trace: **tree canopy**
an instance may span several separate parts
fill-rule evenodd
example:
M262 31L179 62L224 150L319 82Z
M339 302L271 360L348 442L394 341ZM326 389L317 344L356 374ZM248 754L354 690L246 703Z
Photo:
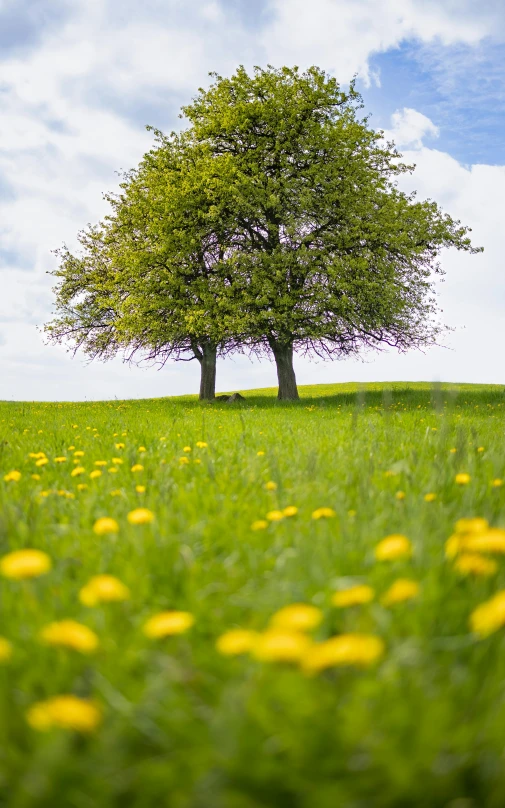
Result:
M476 253L467 234L469 229L443 212L433 200L419 201L397 188L397 177L415 168L401 162L401 154L358 114L363 105L353 79L347 91L316 66L301 74L297 68L255 68L252 76L242 66L229 79L212 72L214 82L181 111L190 124L183 132L166 135L154 128L156 144L137 167L124 175L120 194L105 195L114 210L104 221L79 236L85 255L76 258L64 246L57 271L57 317L46 327L52 341L72 340L73 346L105 360L121 350L131 361L138 356L159 360L197 358L202 367L201 398L214 398L216 357L234 350L274 354L281 400L298 398L293 362L293 352L336 358L391 346L402 351L434 344L444 326L439 323L434 284L443 271L437 258L444 247Z

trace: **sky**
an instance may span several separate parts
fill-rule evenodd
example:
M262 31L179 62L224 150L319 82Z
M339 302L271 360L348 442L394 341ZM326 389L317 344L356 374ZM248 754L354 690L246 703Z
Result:
M121 172L136 166L155 141L148 124L168 133L183 126L178 110L211 82L209 71L230 76L241 63L251 72L254 65L321 67L346 87L354 74L372 127L385 132L416 171L401 178L402 191L417 190L417 199L433 199L449 214L471 228L471 239L485 251L475 255L445 250L440 258L447 275L436 288L443 321L453 329L444 339L444 345L427 351L368 353L362 359L325 362L296 357L295 368L299 384L353 381L438 381L505 383L502 347L505 312L505 274L503 266L505 219L505 4L500 0L264 0L27 0L0 0L0 400L88 400L176 395L199 391L198 362L169 363L162 368L128 366L119 357L108 363L92 362L61 347L46 345L42 329L53 313L55 250L64 244L76 252L78 232L102 219L111 209L102 194L117 191ZM231 391L276 385L275 364L238 357L218 361L218 391Z

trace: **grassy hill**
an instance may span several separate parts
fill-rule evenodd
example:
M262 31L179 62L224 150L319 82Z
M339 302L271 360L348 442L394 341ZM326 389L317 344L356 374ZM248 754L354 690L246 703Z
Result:
M202 404L190 396L125 402L59 403L0 402L0 711L0 804L15 806L167 806L177 808L315 808L387 806L503 806L503 730L505 715L505 599L505 456L503 451L505 389L502 385L390 384L301 386L301 402L277 403L274 389L243 391L246 402Z

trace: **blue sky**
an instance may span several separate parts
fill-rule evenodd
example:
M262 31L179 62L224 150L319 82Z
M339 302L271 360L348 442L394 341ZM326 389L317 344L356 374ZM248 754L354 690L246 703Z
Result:
M445 346L427 352L369 354L362 362L312 363L298 357L296 366L299 383L356 380L431 380L503 382L503 370L492 349L505 317L505 283L502 265L505 206L505 4L500 0L291 0L144 0L143 5L129 0L0 0L0 279L0 398L53 400L178 394L198 390L197 363L170 364L162 372L126 366L119 358L105 366L45 345L39 328L51 316L53 250L65 243L75 250L77 232L109 212L101 194L118 189L118 171L132 168L153 144L146 123L166 131L179 127L178 110L209 80L208 71L230 74L239 65L319 65L346 85L355 73L372 125L394 139L407 162L417 164L415 174L403 180L406 190L417 189L418 198L434 198L446 211L473 228L473 241L486 249L481 256L441 255L447 278L438 291L444 319L454 329ZM274 365L238 357L218 364L218 388L228 390L275 384Z

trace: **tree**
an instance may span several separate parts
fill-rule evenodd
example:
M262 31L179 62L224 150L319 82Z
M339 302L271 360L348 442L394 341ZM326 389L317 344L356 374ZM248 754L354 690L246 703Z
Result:
M472 247L466 228L441 211L434 201L415 202L415 194L400 193L394 178L416 168L402 163L393 142L383 143L383 134L368 127L368 116L358 120L357 112L364 105L352 79L348 93L316 66L300 74L297 68L255 68L253 77L241 66L230 79L211 72L216 81L181 110L190 121L191 138L211 151L214 167L220 167L212 189L216 199L221 199L220 222L225 225L235 252L234 271L239 283L247 343L256 350L271 349L277 366L280 399L298 399L292 352L339 358L371 348L395 347L402 351L435 344L443 328L438 322L433 280L444 273L437 259L442 248L452 247L475 254L483 249Z
M57 316L44 329L54 343L70 342L74 352L80 348L91 357L106 360L121 352L130 363L138 358L164 363L170 358L186 361L197 359L201 367L200 399L215 398L216 357L243 348L242 330L245 322L236 303L236 289L232 283L233 255L226 242L227 234L219 221L219 207L212 204L212 159L205 147L192 147L189 138L173 133L168 138L155 129L157 146L145 155L138 168L124 173L120 194L105 194L114 211L99 224L80 232L78 238L84 253L80 258L72 255L66 246L56 251L61 263L53 273L59 280L55 288Z

